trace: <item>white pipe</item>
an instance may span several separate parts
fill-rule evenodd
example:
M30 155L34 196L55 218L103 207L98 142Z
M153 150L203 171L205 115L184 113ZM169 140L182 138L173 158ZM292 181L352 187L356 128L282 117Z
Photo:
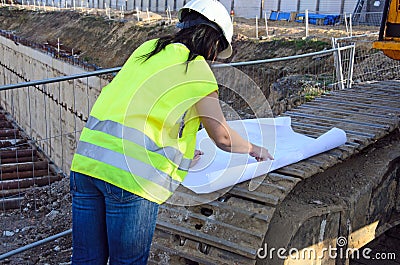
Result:
M267 12L265 12L265 22L266 32L266 36L269 37L268 21L267 16Z
M305 11L305 18L306 22L305 20L306 26L306 37L310 36L309 35L309 15L308 11L309 12L307 8Z

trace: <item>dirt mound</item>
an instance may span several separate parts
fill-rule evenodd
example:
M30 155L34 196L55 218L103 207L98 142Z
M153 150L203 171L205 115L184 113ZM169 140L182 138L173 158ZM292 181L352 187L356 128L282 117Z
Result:
M139 24L134 20L127 20L123 22L116 20L109 20L103 17L66 11L62 12L32 12L21 10L9 10L5 8L0 8L0 29L14 31L16 35L23 37L40 44L45 42L58 40L66 46L83 51L81 58L104 68L120 66L124 63L134 49L146 40L170 34L176 30L175 26L160 22L148 25ZM233 42L234 55L229 61L239 61L251 59L271 58L279 56L292 55L302 52L316 51L330 46L329 42L312 39L269 39L262 41L251 39L254 29L245 22L235 23L235 30L238 34ZM298 25L291 23L286 24L293 27Z

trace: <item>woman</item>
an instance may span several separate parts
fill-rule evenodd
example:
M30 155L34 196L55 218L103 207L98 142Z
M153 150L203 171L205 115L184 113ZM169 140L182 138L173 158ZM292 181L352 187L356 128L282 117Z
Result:
M112 82L104 88L93 107L86 125L82 132L76 153L73 159L71 169L71 183L73 219L73 247L72 264L106 264L108 259L111 264L146 264L157 217L158 205L166 201L186 175L196 152L195 160L201 156L201 151L195 151L195 137L201 121L208 133L218 147L228 152L247 153L259 161L273 159L266 149L252 144L242 138L227 125L218 101L218 87L214 76L206 60L213 61L217 58L228 58L232 52L231 44L233 28L229 15L225 8L217 0L193 0L185 5L179 12L178 16L180 21L177 25L181 30L174 35L146 42L136 49Z

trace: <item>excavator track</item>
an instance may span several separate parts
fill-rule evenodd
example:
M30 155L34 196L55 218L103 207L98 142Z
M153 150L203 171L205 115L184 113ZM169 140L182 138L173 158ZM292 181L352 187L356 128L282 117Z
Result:
M260 185L253 191L249 191L249 181L236 185L230 189L200 196L181 186L173 197L174 203L166 203L160 206L158 220L152 246L149 264L255 264L257 260L257 251L263 244L271 219L275 213L276 208L298 183L343 161L393 131L399 128L400 106L400 81L385 81L357 85L350 89L332 92L285 113L282 116L291 116L293 129L298 132L313 137L317 137L333 127L337 127L346 131L348 141L339 147L291 165L286 166L268 174L255 179ZM192 206L184 206L186 202Z

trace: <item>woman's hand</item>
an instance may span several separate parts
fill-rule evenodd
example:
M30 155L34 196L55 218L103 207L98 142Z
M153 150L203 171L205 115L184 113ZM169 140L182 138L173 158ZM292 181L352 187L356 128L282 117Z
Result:
M265 161L268 159L272 160L274 159L271 154L269 154L268 150L262 147L255 145L244 139L234 130L228 125L221 109L218 98L217 92L213 92L196 103L196 109L201 119L201 121L209 136L220 149L227 152L247 154L255 158L258 162Z
M199 160L200 160L201 156L201 155L205 154L203 152L199 150L195 150L194 155L194 156L191 162L190 167L191 168L196 165Z
M270 154L266 148L262 147L252 144L252 149L249 153L249 155L255 158L258 162L265 161L268 159L273 160L274 160L273 156Z

